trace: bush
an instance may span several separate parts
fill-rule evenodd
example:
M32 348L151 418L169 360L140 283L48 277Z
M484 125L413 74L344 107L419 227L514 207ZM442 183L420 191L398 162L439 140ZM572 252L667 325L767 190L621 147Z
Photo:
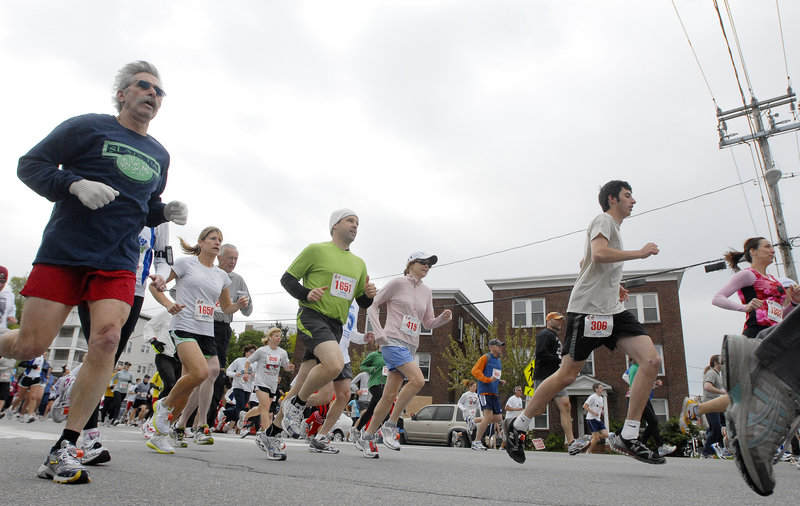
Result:
M544 441L546 447L546 451L557 452L562 452L566 451L564 444L564 437L560 434L555 432L551 432Z

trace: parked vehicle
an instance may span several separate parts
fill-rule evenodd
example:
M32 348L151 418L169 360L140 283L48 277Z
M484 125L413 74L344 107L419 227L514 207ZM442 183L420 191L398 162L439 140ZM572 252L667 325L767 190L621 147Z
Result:
M403 431L400 443L436 444L459 447L470 447L471 441L461 410L454 404L433 404L421 408L417 413L403 419Z

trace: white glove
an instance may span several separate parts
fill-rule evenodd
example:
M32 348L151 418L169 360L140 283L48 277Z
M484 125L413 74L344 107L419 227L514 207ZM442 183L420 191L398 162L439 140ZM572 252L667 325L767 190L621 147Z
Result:
M164 209L164 216L167 220L179 225L185 225L188 217L188 209L185 203L178 201L172 201L168 203Z
M98 209L106 205L115 199L120 193L104 183L82 179L72 183L69 187L69 192L79 198L82 204L92 210Z

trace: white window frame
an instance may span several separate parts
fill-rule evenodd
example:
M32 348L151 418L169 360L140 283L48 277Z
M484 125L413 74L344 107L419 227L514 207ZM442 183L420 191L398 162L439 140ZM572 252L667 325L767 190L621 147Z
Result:
M653 408L658 419L659 423L665 423L669 418L669 410L668 399L662 398L653 398L649 401L651 401Z
M658 293L652 292L646 293L633 293L629 294L629 300L625 303L625 307L635 315L640 323L660 323L660 314ZM643 301L645 296L655 296L655 301L656 319L646 319L645 317ZM633 307L628 307L628 304L633 304Z
M586 360L579 374L585 374L594 377L596 369L595 365L594 356L594 351L592 351L589 356ZM588 367L586 366L591 366L591 372L584 372L583 368Z
M423 374L425 381L428 382L430 377L431 356L431 352L417 352L415 356L415 360L420 368ZM428 360L420 360L426 358Z
M529 426L529 430L549 430L549 402L544 414L532 418Z
M546 307L546 300L543 298L528 298L526 299L516 299L512 300L512 326L515 328L522 328L541 327L545 325ZM515 318L518 313L515 306L519 303L525 303L525 325L516 325ZM535 319L532 307L534 301L538 304L540 301L541 305L541 313L537 312ZM537 318L541 314L541 319Z
M663 346L662 344L654 344L654 348L655 348L660 358L660 369L657 376L665 376L665 372L664 365L665 364ZM626 354L626 370L631 364L631 358Z

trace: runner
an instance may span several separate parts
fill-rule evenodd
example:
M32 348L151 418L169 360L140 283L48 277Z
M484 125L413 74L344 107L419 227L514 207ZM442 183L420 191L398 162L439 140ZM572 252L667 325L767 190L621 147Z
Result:
M139 61L127 65L118 72L113 87L117 116L89 114L67 120L21 158L17 171L20 179L36 192L55 203L30 275L21 293L26 297L21 326L0 336L0 356L28 359L41 353L53 342L72 308L80 304L87 304L92 317L87 353L70 395L71 406L64 430L37 473L39 477L61 483L85 483L89 481L88 471L75 456L77 440L101 397L114 365L114 352L134 300L135 275L139 251L136 235L145 226L156 226L166 221L186 224L187 208L182 202L162 203L160 196L165 188L170 154L147 133L150 121L156 116L165 95L157 70L149 62Z
M226 419L235 423L241 428L246 419L245 415L247 402L253 390L253 375L245 373L245 366L248 358L256 351L257 347L251 344L244 347L242 351L243 356L236 359L226 368L226 375L232 379L232 383L230 395L232 400L232 404L229 408L225 408L223 412ZM263 342L268 343L269 331Z
M360 366L362 370L367 371L369 375L368 389L371 397L368 405L366 409L361 415L357 424L350 431L350 440L357 444L360 433L363 429L370 421L373 415L374 410L382 396L387 377L388 372L386 368L382 353L378 350L370 353L362 362Z
M298 338L305 350L295 384L287 395L281 406L281 411L266 435L272 438L278 434L276 425L279 421L290 437L298 437L306 403L314 392L321 389L342 373L344 362L342 352L339 346L343 326L346 322L351 301L355 298L360 307L369 307L376 292L374 285L369 281L364 261L349 250L357 235L359 220L355 212L346 208L332 212L329 222L329 231L333 240L328 242L313 244L305 248L282 276L281 283L288 293L299 300L298 324Z
M471 370L472 374L478 381L477 391L482 415L482 419L470 449L478 451L486 451L487 447L483 443L483 436L489 429L489 439L491 443L494 424L502 422L502 406L499 396L499 386L505 384L505 380L501 380L502 368L500 357L505 343L497 339L491 339L488 344L490 352L481 356Z
M604 387L599 383L594 383L592 386L593 393L587 399L582 408L587 411L586 421L592 436L590 444L587 453L593 453L600 439L607 439L609 435L608 430L601 418L605 408L605 404L603 396Z
M253 391L258 399L258 407L252 409L243 417L245 420L259 412L262 430L256 437L256 444L266 452L269 460L285 460L286 455L277 449L282 450L284 445L279 439L267 435L263 429L270 427L271 423L271 404L277 400L280 367L293 372L295 367L289 360L287 352L279 346L282 336L281 328L272 327L261 341L264 345L248 356L244 364L244 376L246 377L251 374L251 368L254 372Z
M632 386L627 416L622 431L608 438L612 449L646 463L663 464L665 459L652 452L637 439L643 410L660 367L661 360L644 328L622 304L628 297L626 288L621 286L623 263L628 260L643 259L659 253L658 247L653 243L649 243L637 251L624 251L619 229L624 219L631 215L635 202L629 183L622 181L612 181L603 186L599 194L599 202L604 212L594 219L587 229L585 249L580 272L570 296L567 312L565 347L566 352L558 371L543 381L521 415L505 422L506 451L518 464L525 461L524 440L531 418L544 412L547 404L559 391L575 381L585 361L596 347L604 345L610 349L618 348L639 363L640 367Z
M479 397L477 393L477 383L473 380L464 380L464 383L468 390L462 394L458 401L457 405L462 412L463 417L466 423L470 438L472 438L475 427L474 421L477 415L479 403Z
M400 450L397 422L406 406L425 384L425 378L415 359L420 333L423 327L431 330L441 326L451 320L452 312L446 308L437 318L434 314L431 289L421 282L438 260L437 255L428 255L422 252L414 252L408 258L403 277L392 279L379 291L367 313L375 335L375 341L379 344L388 372L386 384L382 395L374 410L372 418L374 422L369 424L365 432L357 441L366 458L379 458L378 450L373 437L380 427L384 445L393 450ZM388 308L385 326L380 325L379 308L384 303ZM391 408L391 413L388 420L380 424ZM404 379L409 381L402 387Z
M191 246L180 238L181 249L190 256L177 259L166 282L177 279L176 302L170 301L168 297L151 285L150 289L155 299L173 315L170 327L170 333L183 367L183 374L178 380L169 395L160 398L153 408L152 423L158 436L169 436L172 431L169 420L170 413L181 414L192 392L209 377L209 370L220 364L215 354L213 322L214 305L218 300L221 311L231 314L247 305L247 297L242 297L236 302L231 302L228 287L231 282L227 274L213 264L223 239L220 229L208 226L199 234L197 245ZM174 451L166 437L151 437L146 445L160 453L170 453ZM205 422L205 416L197 416L194 423ZM205 436L208 425L199 430ZM205 442L201 435L195 442ZM179 425L176 430L180 431L183 427Z

